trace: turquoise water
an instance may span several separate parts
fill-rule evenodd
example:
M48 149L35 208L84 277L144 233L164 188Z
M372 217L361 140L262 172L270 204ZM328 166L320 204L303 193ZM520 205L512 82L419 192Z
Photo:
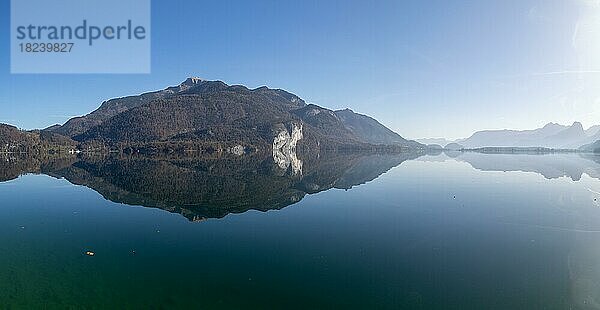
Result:
M77 161L7 179L0 186L0 308L19 309L189 309L194 308L215 309L314 309L318 308L397 309L600 309L600 167L596 157L575 155L517 155L443 154L435 156L377 156L331 161L338 164L312 167L306 162L302 176L275 171L262 162L220 169L218 164L171 161ZM340 162L351 164L338 168Z

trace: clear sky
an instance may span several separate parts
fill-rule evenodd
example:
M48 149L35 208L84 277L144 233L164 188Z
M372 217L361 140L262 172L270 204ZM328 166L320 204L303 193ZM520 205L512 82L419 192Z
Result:
M308 101L330 108L349 108L374 117L402 135L410 138L433 137L455 138L468 136L475 130L508 128L523 129L539 127L550 121L566 124L579 120L587 127L600 123L600 0L570 0L342 1L168 1L152 0L152 73L147 75L11 75L9 53L9 0L0 1L0 54L0 120L27 129L42 128L94 110L103 100L176 85L190 75L254 87L263 85L289 90Z

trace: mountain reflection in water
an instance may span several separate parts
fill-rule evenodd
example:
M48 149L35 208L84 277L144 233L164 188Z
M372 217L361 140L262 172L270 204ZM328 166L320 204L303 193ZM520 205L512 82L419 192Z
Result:
M555 179L561 177L568 177L575 181L579 181L584 173L593 178L600 179L600 156L586 153L578 154L559 153L555 154L539 154L535 155L527 154L491 154L463 153L456 159L468 163L476 169L484 171L510 171L533 172L537 173L543 176L547 179Z
M128 157L43 159L24 157L4 157L0 162L0 182L10 180L27 173L44 174L58 178L63 178L74 184L88 187L99 193L105 198L113 202L157 208L181 214L193 222L209 218L221 218L231 213L242 213L249 210L277 210L298 202L305 196L334 188L347 189L371 181L405 161L420 158L423 153L402 153L398 154L329 154L305 160L302 174L297 173L290 167L283 169L271 157L251 156L205 159L180 157L168 158ZM470 164L473 168L483 171L516 171L537 173L548 179L568 177L577 182L585 174L600 180L600 156L591 154L554 154L540 155L488 154L452 152L442 156L427 156L428 160L453 159Z
M301 175L289 167L283 169L271 157L245 156L211 159L183 158L156 159L144 157L75 158L57 159L7 158L0 162L0 181L10 180L26 173L44 174L58 178L63 178L74 184L88 187L99 193L105 198L113 202L157 208L181 214L191 221L198 221L208 218L221 218L231 213L242 213L249 210L278 210L300 201L304 196L334 188L347 189L373 180L390 169L407 160L419 157L418 153L368 155L352 154L331 154L305 161Z
M24 158L0 155L1 244L5 250L1 257L0 308L76 308L76 304L95 308L255 308L318 309L323 308L370 309L600 309L600 156L589 154L487 154L454 152L434 155L417 153L391 154L324 154L301 157L303 171L295 173L291 164L284 169L270 156L247 155L213 158L117 156L104 158ZM292 205L306 197L297 207L267 214L252 213L199 224L186 222L254 210L273 210ZM163 209L177 214L127 207L106 201L86 188L92 189L110 201ZM9 183L23 174L42 174L65 180L29 175ZM353 189L348 192L334 190L309 197L305 196L331 189ZM67 181L87 188L64 186ZM97 254L92 258L84 255L87 250Z

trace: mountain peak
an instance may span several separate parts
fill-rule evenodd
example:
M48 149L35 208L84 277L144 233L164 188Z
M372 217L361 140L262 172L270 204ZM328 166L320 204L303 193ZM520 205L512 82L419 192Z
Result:
M560 124L552 122L550 122L546 124L543 128L548 128L561 126Z
M553 122L547 123L544 127L531 130L503 130L479 131L468 138L459 142L468 148L491 147L543 147L557 149L575 149L587 142L589 134L585 132L581 123L576 121L569 125L563 125Z
M193 86L198 84L206 80L203 79L198 77L188 77L185 81L180 84L181 85L189 86Z

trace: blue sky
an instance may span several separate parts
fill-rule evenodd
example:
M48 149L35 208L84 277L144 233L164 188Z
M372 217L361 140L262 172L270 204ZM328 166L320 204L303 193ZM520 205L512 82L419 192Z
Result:
M152 73L135 75L11 75L9 53L9 0L0 3L0 24L6 31L0 31L0 120L26 129L41 128L95 110L103 100L176 85L190 75L254 87L263 85L289 90L308 101L330 108L349 108L374 117L402 135L410 138L433 137L455 138L468 136L475 130L508 128L521 129L539 127L548 122L571 123L579 120L587 127L600 123L600 37L600 5L597 0L358 1L152 1Z

